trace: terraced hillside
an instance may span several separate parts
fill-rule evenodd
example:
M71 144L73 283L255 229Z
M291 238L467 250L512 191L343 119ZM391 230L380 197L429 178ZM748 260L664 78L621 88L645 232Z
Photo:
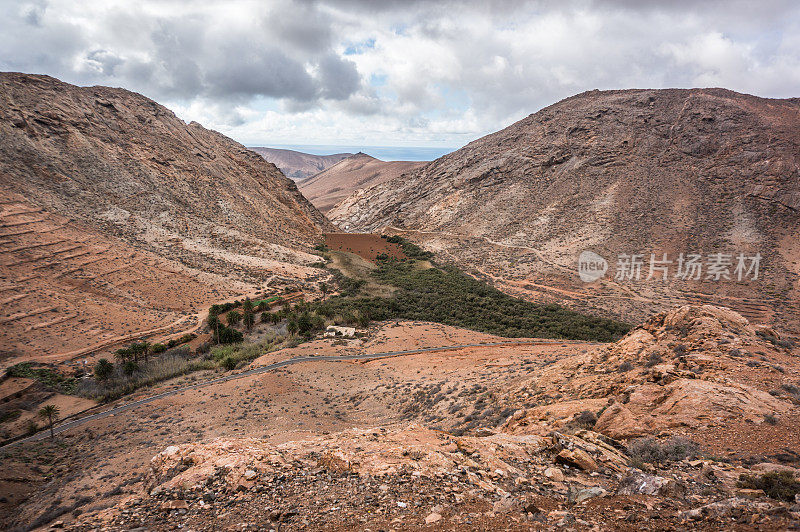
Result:
M49 77L3 72L0 76L0 238L0 335L0 358L4 365L20 358L73 356L93 346L142 335L190 327L200 309L214 301L260 288L269 282L317 277L320 271L308 266L318 258L308 252L331 225L272 164L231 140L196 123L186 124L167 109L133 92L103 87L76 87Z

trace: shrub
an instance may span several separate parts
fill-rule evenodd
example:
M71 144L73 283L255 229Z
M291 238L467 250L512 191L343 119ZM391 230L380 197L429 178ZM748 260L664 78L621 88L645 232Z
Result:
M139 367L137 363L131 360L129 360L125 362L123 366L123 370L124 374L129 376L136 372L137 371Z
M695 456L699 449L698 444L688 439L681 437L674 437L662 444L657 440L653 438L642 438L634 440L628 445L627 451L629 455L634 463L643 463L660 464Z
M236 360L231 356L226 356L221 362L221 366L227 370L230 371L236 368L237 364Z
M378 262L378 268L372 273L381 284L397 287L393 298L359 297L355 294L349 295L344 288L342 294L315 304L315 313L326 316L341 316L339 323L356 324L359 316L367 316L373 320L401 319L431 321L509 337L529 337L562 338L601 341L611 341L627 333L629 326L612 320L583 315L552 304L542 305L517 299L465 274L454 267L448 266L420 269L412 261L406 262L391 259Z
M800 483L790 471L782 471L780 472L770 472L757 476L745 474L741 475L738 482L739 487L750 489L762 489L770 498L791 502L795 500L795 496L800 492Z
M618 366L618 372L622 373L627 372L633 369L633 365L628 361L625 361Z
M4 412L0 415L0 423L3 423L15 420L19 418L21 414L21 410L12 410Z
M199 355L205 354L209 352L213 344L210 342L203 342L197 346L195 352L198 356Z
M97 380L103 381L109 378L112 374L114 370L114 365L105 358L101 358L94 366L94 374Z
M167 346L163 344L160 343L152 344L151 351L154 354L160 354L167 350Z
M53 388L65 394L73 394L77 386L78 380L72 377L67 377L48 366L35 364L30 362L24 362L9 367L6 371L7 377L20 377L33 379L43 384L48 387Z
M591 429L596 424L597 420L597 416L592 412L588 410L584 410L578 414L570 421L569 425L573 427L587 429Z
M663 359L661 355L657 353L653 352L648 355L645 365L647 367L652 367L662 363Z
M95 398L101 401L112 400L134 391L139 388L150 385L200 369L204 369L204 362L191 360L187 354L189 350L184 348L166 352L161 356L139 365L139 370L130 375L126 375L124 371L114 372L113 367L107 378L97 382L85 380L81 381L78 391L82 396Z

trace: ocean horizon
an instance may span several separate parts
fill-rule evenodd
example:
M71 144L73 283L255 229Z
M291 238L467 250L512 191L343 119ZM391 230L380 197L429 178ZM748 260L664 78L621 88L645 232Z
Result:
M375 146L353 145L291 145L273 144L263 145L251 145L247 147L265 147L277 149L287 149L315 155L330 155L340 153L353 153L362 152L384 161L395 161L399 160L412 161L432 161L459 148L453 147L444 148L437 147Z

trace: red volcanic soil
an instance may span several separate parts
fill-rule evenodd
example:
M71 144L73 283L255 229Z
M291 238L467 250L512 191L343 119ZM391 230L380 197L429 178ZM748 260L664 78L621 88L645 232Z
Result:
M370 233L363 233L359 234L349 233L325 233L325 243L331 250L348 252L356 254L369 261L374 261L378 255L384 253L392 257L400 259L407 258L399 244L388 242L379 235Z

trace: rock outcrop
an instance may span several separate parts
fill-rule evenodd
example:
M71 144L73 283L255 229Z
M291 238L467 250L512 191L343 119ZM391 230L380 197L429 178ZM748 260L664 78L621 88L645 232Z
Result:
M744 318L729 309L705 305L681 307L653 317L617 342L589 353L561 361L546 369L535 380L542 396L562 395L571 399L563 404L557 401L518 412L506 424L504 430L513 433L540 433L542 424L551 425L555 414L559 413L563 424L569 424L580 411L595 409L603 404L593 430L617 439L684 431L688 433L717 426L723 431L737 424L763 424L774 416L781 416L794 410L798 399L788 392L781 392L784 370L780 361L792 358L791 353L770 341ZM520 390L530 388L526 383Z

